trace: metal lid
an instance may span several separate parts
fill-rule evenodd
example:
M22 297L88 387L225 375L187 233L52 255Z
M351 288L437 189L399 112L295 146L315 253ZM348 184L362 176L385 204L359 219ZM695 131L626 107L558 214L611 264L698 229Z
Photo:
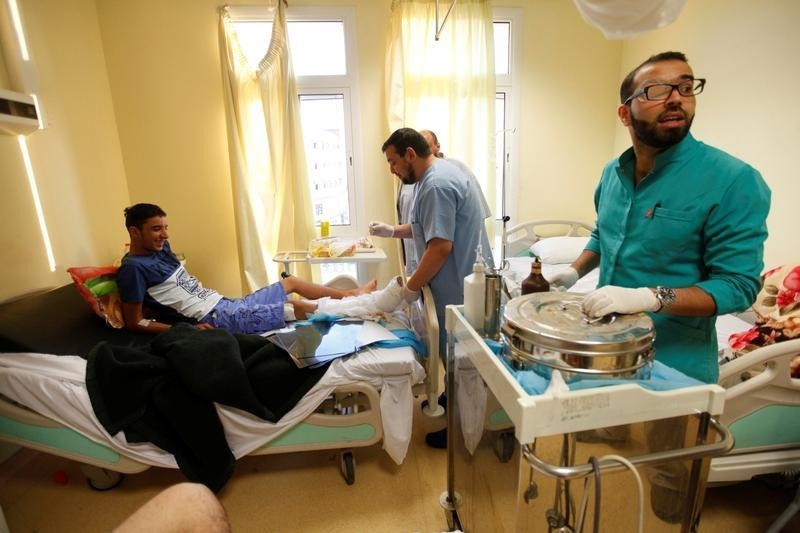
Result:
M615 354L637 352L651 346L655 333L653 322L645 313L622 315L613 314L599 319L592 319L582 312L583 294L563 292L543 292L525 295L510 300L505 307L503 331L513 341L520 341L559 352L594 354Z

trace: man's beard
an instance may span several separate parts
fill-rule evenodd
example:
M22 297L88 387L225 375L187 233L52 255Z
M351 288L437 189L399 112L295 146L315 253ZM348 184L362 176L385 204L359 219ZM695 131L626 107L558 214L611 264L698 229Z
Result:
M409 185L416 183L417 179L413 167L409 166L408 170L408 174L406 177L400 176L399 175L400 179L404 184Z
M691 127L694 116L686 117L684 126L680 128L674 128L664 131L657 131L656 126L635 118L631 113L631 120L635 136L641 142L656 149L666 149L678 143L685 138Z

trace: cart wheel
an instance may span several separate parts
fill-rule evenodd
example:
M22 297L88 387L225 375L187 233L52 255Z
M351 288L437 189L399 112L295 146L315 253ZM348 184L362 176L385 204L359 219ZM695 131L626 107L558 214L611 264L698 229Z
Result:
M507 463L512 458L515 448L515 441L514 434L509 431L503 431L498 433L495 445L495 452L498 458L501 463Z
M347 451L345 452L341 452L340 457L340 470L348 486L354 484L355 480L355 460L352 451Z
M106 491L114 489L121 484L124 476L123 474L98 467L90 465L81 465L81 469L87 479L87 483L92 490L101 491Z

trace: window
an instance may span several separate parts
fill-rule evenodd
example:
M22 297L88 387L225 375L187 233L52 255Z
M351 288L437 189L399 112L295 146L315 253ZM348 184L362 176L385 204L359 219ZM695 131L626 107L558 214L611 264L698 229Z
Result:
M353 9L345 7L304 7L290 7L287 11L288 36L297 88L314 217L317 226L324 220L329 221L333 234L355 236L359 218L357 192L355 166L358 160L354 147L353 125L358 123L353 110L358 109L357 98ZM234 23L244 53L254 71L267 51L273 24L259 19L256 8L249 8L248 14Z
M521 10L517 8L495 8L493 12L494 20L493 26L496 81L495 133L496 137L496 202L493 211L499 223L495 225L494 254L499 261L503 227L501 218L505 215L510 216L512 221L516 219L517 205L512 191L517 190L516 182L517 158L517 121L519 58L521 27Z

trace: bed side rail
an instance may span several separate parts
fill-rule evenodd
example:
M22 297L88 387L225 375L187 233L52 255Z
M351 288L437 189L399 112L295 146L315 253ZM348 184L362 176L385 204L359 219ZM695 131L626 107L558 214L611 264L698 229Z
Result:
M789 366L793 357L800 355L800 339L777 343L757 349L728 362L720 367L720 381L723 381L755 367L763 367L762 371L749 379L736 384L726 389L726 401L752 392L770 386L785 388L793 392L787 395L787 401L794 404L800 405L800 394L796 394L800 389L800 379L792 379Z
M440 372L439 336L444 333L439 330L439 324L437 316L434 298L429 287L425 284L422 288L423 310L423 317L427 330L427 344L428 354L425 362L426 378L425 382L428 405L424 413L430 416L441 416L444 411L438 403Z
M586 236L593 230L592 226L580 221L561 219L545 219L543 220L535 220L518 224L507 230L506 235L506 251L507 257L512 257L527 249L535 242L545 237L556 236Z

